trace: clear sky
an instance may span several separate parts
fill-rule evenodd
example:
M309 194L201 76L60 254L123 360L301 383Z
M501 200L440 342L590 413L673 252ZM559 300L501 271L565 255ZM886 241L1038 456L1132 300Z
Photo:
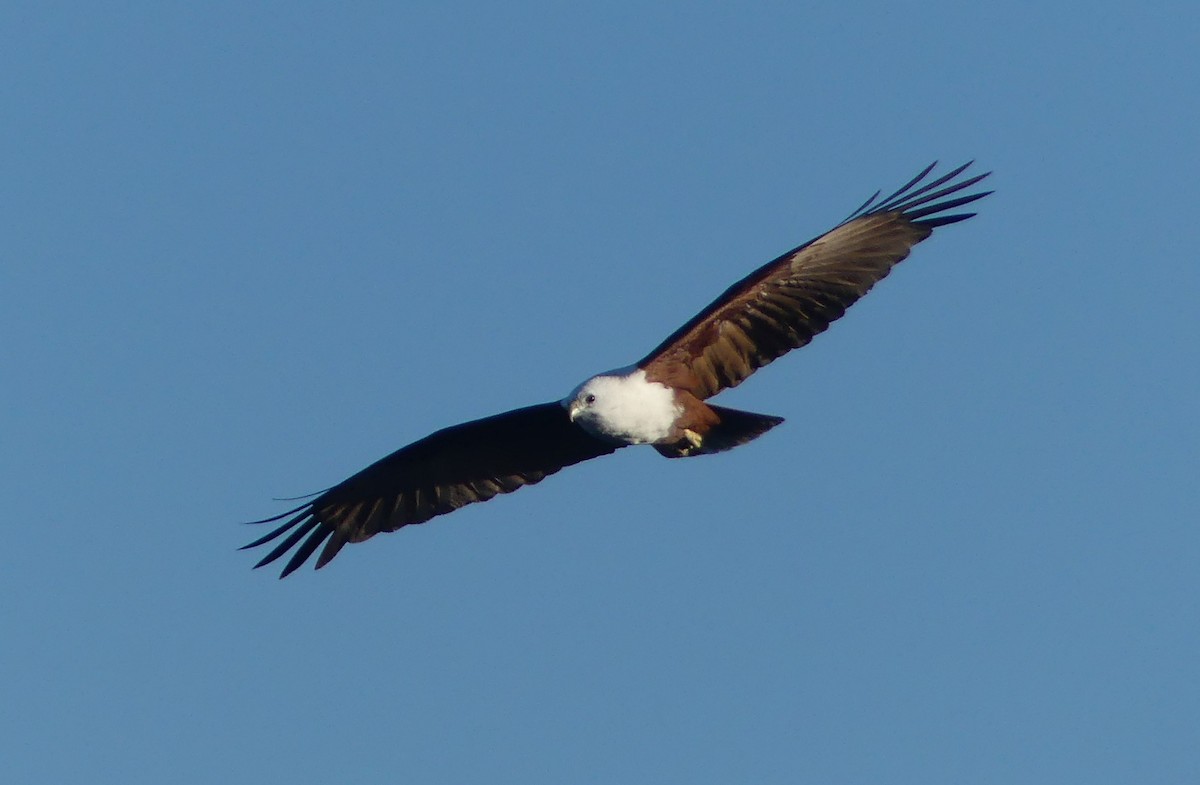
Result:
M1200 11L1194 3L933 2L921 3L225 3L6 3L0 13L0 430L6 541L0 573L0 781L12 783L1030 783L1200 782L1200 258L1196 198L1200 175ZM634 361L740 276L835 224L874 190L896 187L934 158L996 171L978 218L942 230L827 333L718 400L789 420L757 442L722 456L667 462L649 449L630 450L560 473L539 486L347 549L326 569L280 580L236 549L258 533L240 522L285 510L275 498L318 490L441 426L564 395L588 374Z

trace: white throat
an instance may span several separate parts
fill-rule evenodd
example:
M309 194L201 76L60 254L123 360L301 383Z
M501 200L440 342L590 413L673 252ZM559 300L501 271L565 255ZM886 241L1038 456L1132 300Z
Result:
M574 422L593 435L626 444L646 444L662 440L670 434L672 427L683 409L676 404L674 390L660 383L647 381L645 372L635 367L620 369L595 376L582 383L566 398L561 401Z

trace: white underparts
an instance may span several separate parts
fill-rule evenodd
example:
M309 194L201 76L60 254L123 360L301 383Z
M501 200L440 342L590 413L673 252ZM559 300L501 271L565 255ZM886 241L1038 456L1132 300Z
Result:
M617 441L623 444L646 444L659 441L668 436L682 409L676 404L674 391L661 383L647 381L645 372L639 369L623 369L592 377L580 385L561 402L571 415L574 422L593 435Z

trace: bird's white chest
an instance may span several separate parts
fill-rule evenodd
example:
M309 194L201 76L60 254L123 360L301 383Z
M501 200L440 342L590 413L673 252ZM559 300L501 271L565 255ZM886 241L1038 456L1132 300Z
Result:
M667 437L683 409L676 403L674 390L660 383L647 381L645 371L623 369L593 377L579 386L563 403L573 413L572 418L579 425L593 435L627 444L645 444L657 442Z

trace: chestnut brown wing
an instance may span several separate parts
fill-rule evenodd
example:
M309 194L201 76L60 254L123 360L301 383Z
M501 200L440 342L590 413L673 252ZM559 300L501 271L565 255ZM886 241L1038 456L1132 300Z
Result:
M650 380L688 391L702 400L739 384L759 368L794 349L805 345L837 319L937 227L971 218L975 214L947 212L986 196L991 191L956 195L985 178L989 172L954 182L970 163L922 184L936 164L930 166L889 197L879 200L878 193L833 230L780 256L733 285L638 363Z

